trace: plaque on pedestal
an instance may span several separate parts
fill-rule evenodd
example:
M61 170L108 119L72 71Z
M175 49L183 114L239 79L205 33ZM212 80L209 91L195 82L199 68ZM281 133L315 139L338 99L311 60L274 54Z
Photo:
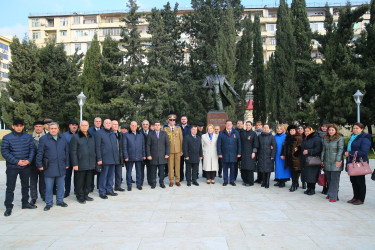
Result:
M215 126L220 126L220 130L223 130L225 127L226 122L228 119L228 114L223 111L209 111L207 115L207 126L208 124L212 124Z

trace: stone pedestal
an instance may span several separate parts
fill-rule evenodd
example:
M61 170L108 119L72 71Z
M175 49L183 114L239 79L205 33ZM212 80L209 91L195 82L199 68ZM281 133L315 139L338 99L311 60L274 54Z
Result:
M225 127L226 122L228 119L228 114L223 111L209 111L207 115L207 126L208 124L212 124L215 126L220 126L220 128L222 131Z

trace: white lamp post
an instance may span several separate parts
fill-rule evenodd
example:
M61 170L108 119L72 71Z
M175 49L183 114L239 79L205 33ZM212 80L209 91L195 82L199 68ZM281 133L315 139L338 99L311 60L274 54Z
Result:
M363 99L363 95L364 96L358 89L357 91L353 96L354 100L357 105L357 122L360 122L360 105Z
M82 108L85 102L86 98L86 97L83 93L82 91L77 97L78 103L78 104L80 107L80 122L82 122Z

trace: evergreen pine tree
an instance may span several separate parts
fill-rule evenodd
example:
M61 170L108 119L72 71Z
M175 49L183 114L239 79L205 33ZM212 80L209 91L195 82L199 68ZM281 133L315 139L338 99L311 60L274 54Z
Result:
M253 112L253 116L255 121L261 121L266 122L267 116L267 111L266 107L267 103L266 95L265 76L264 60L263 51L263 43L261 34L260 19L259 15L256 14L253 27L254 37L254 54L252 66L251 68L252 72L252 81L254 88L253 94L254 94Z
M291 15L285 0L280 0L280 5L277 12L276 35L275 67L278 76L275 83L276 83L272 91L276 91L276 121L283 122L292 123L295 119L297 109L298 93L298 87L295 81L295 64L294 60L296 55L295 49L296 45L295 39L293 34L294 30L291 21Z
M24 40L21 44L18 38L14 38L10 45L10 49L12 52L12 61L9 66L9 82L6 83L6 89L2 90L1 96L2 116L3 120L6 124L10 128L14 119L24 119L26 129L32 130L33 122L42 118L42 112L40 104L42 98L42 86L41 88L42 73L38 64L38 50L36 46L33 42Z
M102 96L103 88L101 72L102 68L102 58L100 49L100 45L96 34L95 34L90 47L87 51L84 61L84 66L82 75L80 79L81 84L84 92L87 97L87 106L91 104L100 104L102 101Z

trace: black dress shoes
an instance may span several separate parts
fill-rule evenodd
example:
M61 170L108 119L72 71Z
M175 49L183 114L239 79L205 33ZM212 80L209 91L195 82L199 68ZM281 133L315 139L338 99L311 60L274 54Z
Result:
M199 186L199 183L195 182L193 182L193 185L198 186Z
M237 185L233 182L229 183L233 186L235 186Z
M124 192L126 190L122 188L119 188L114 190L117 191Z
M36 203L36 199L32 199L30 203L31 205L35 205Z
M22 209L35 209L38 207L29 203L25 204L27 205L22 205Z
M79 199L78 202L81 204L85 204L86 202L87 201L83 199Z
M44 209L44 211L49 211L52 206L53 205L46 205Z
M129 187L128 186L127 191L132 191L132 187Z
M224 181L223 186L227 186L229 184L225 182Z
M107 195L112 196L118 196L118 194L113 192L107 192L106 195L109 196Z
M165 188L165 185L164 184L160 184L161 189L162 188Z
M289 190L291 192L292 192L296 191L296 187L293 185L292 185Z
M63 202L55 204L58 206L64 207L68 207L68 204L64 203L66 202Z
M108 196L104 194L100 194L99 197L103 199L108 199Z
M139 190L142 190L142 186L137 186L138 191Z
M12 208L7 208L5 212L4 213L5 218L6 217L10 216L12 212Z
M191 186L191 183L189 182L188 181L187 186Z
M152 184L151 189L155 189L155 187L157 186L153 185Z
M314 195L315 194L315 190L314 189L310 189L310 191L306 194L309 195Z
M93 201L94 199L88 196L84 198L86 199L84 200L89 201Z

